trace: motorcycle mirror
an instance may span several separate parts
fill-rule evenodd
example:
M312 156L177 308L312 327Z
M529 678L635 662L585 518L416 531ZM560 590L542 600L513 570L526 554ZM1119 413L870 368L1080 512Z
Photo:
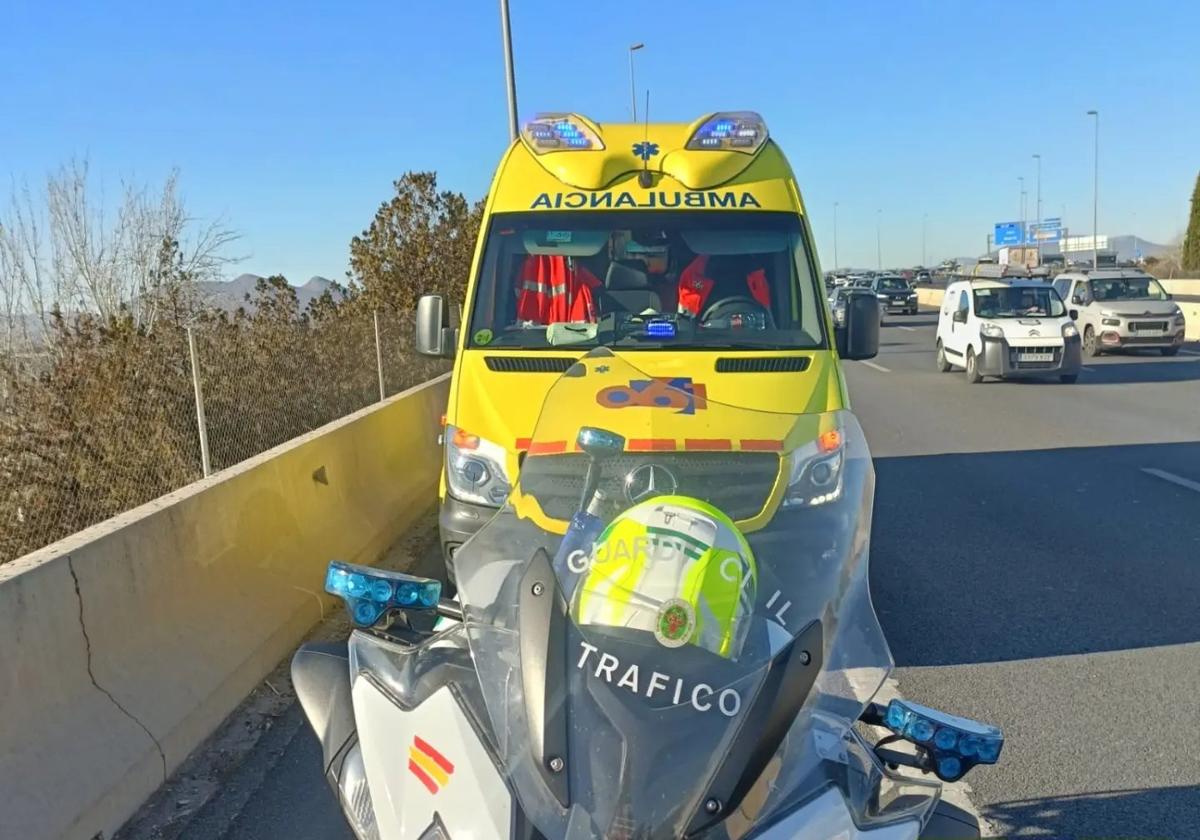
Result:
M372 627L392 609L430 611L438 610L442 584L438 581L391 571L334 561L328 567L325 583L326 591L343 599L353 623L359 627Z
M906 700L892 699L884 717L884 725L897 735L925 749L931 754L933 771L941 780L949 782L956 781L977 764L994 764L998 759L1004 743L1003 733L998 727L956 716Z
M625 443L625 438L613 432L594 427L581 427L577 437L578 447L594 459L603 459L613 457L624 451Z

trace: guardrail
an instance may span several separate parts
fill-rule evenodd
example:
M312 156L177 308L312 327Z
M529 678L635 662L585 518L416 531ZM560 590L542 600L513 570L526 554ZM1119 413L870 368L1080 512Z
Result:
M440 377L8 564L0 565L0 799L0 838L93 838L110 836L273 667L288 654L333 603L321 590L325 565L333 557L371 564L433 504L441 454L433 444L447 397L449 376Z

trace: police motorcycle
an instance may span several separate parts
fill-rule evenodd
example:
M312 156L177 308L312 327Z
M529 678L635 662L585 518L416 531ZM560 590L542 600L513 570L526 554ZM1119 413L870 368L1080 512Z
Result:
M1004 738L998 729L900 699L872 702L893 664L867 588L874 473L863 432L849 411L795 415L707 402L701 411L664 410L662 401L612 410L613 427L579 424L580 406L596 405L597 393L651 378L603 347L568 369L550 390L509 502L456 554L458 600L443 599L438 581L336 562L330 565L325 588L344 599L356 628L345 645L306 644L294 657L291 671L300 702L322 745L326 777L359 840L470 840L474 838L865 838L872 840L979 837L974 819L940 799L941 785L999 757ZM714 443L733 429L761 441L753 447ZM693 448L646 445L659 438L693 442Z

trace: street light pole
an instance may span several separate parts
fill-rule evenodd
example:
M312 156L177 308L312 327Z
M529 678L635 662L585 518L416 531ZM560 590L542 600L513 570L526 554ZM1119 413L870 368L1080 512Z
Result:
M516 106L516 96L508 0L500 0L500 7L508 106L508 111L510 134L510 140L516 142L519 133Z
M926 235L928 214L924 212L922 219L922 248L921 269L926 267L927 252L926 245Z
M1086 114L1095 117L1094 130L1094 174L1093 197L1093 268L1098 269L1098 150L1099 116L1098 110L1089 110Z
M835 201L833 207L834 245L834 270L836 271L839 265L838 250L838 210L839 202Z
M877 208L877 270L882 271L881 244L881 218L882 210Z
M1040 182L1041 168L1041 154L1035 153L1033 157L1037 163L1036 198L1036 225L1038 229L1035 233L1035 238L1037 250L1037 260L1039 267L1041 264L1041 238L1036 234L1040 232L1042 206L1041 201L1041 186Z
M634 70L634 52L640 50L644 47L644 43L639 42L629 46L628 50L629 68L629 72L631 95L631 113L633 122L637 123L636 92Z
M1024 266L1025 263L1026 243L1027 239L1026 224L1026 193L1024 185L1024 176L1018 176L1018 180L1020 185L1020 193L1019 197L1021 234L1021 261Z

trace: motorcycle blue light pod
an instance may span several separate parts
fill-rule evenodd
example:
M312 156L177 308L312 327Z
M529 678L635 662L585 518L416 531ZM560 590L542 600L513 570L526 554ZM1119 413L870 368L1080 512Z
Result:
M1004 741L1003 733L999 728L973 720L956 716L906 700L894 699L889 703L885 717L885 725L896 734L932 749L938 775L947 780L954 780L975 765L981 763L992 764L998 760ZM945 762L946 772L941 768Z
M438 581L386 570L333 561L328 567L325 584L326 591L343 599L352 620L358 627L374 626L390 609L431 609L436 607L441 597L441 585Z

